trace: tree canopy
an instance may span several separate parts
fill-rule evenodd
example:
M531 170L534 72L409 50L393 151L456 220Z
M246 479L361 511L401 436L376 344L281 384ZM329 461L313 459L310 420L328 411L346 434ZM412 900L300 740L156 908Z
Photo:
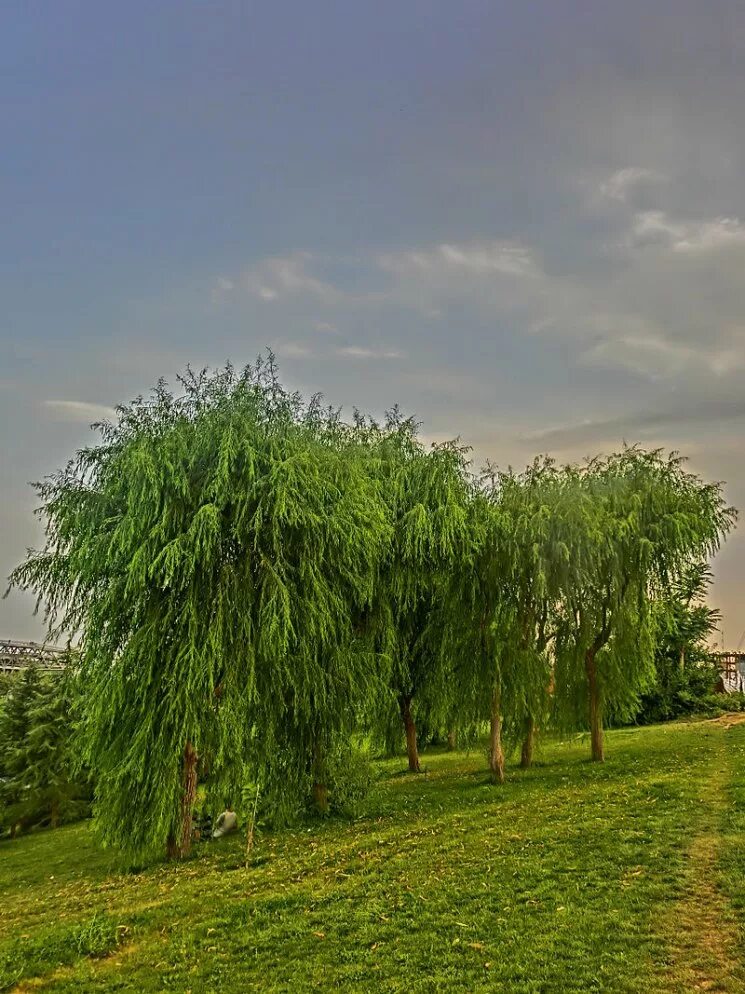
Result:
M38 486L48 527L47 547L19 568L15 581L35 588L47 603L54 631L80 633L81 670L90 698L83 729L84 754L97 780L96 813L104 838L140 855L161 848L169 839L172 851L186 852L198 757L208 762L213 790L232 791L250 764L252 776L269 785L281 776L284 801L291 804L312 775L308 761L315 751L317 765L333 736L348 728L358 709L377 687L378 667L367 640L351 625L351 611L363 611L371 602L390 531L377 481L345 445L339 418L314 400L308 405L280 388L271 359L237 374L230 368L215 376L187 374L177 398L161 382L152 397L118 409L118 423L101 425L102 444L82 450L66 469Z
M568 555L556 649L556 699L576 718L586 702L594 760L603 759L602 726L603 711L610 708L617 716L630 717L638 707L640 694L650 686L654 673L655 621L652 608L655 598L663 597L692 564L714 554L735 520L735 511L724 502L720 484L708 484L687 470L678 454L627 446L622 452L590 461L585 467L565 469L570 512L563 517Z
M379 651L389 658L389 694L381 698L376 721L386 729L392 710L399 714L406 735L409 770L416 772L420 767L417 741L416 716L426 716L430 726L447 720L452 688L452 664L440 651L442 633L438 624L447 587L446 577L473 553L473 537L468 514L473 485L468 470L468 450L456 442L434 444L427 450L417 436L417 424L394 410L387 415L384 425L358 419L359 443L366 451L371 474L379 481L392 534L379 573L376 640Z
M47 530L45 547L16 568L10 583L36 591L53 636L77 641L86 697L80 720L79 755L95 781L95 817L104 840L139 858L167 850L173 856L189 852L198 780L205 784L208 805L236 804L249 785L278 820L312 807L326 813L357 741L397 720L406 734L409 768L418 772L417 720L444 729L490 727L489 762L494 781L505 776L505 751L522 742L522 763L529 766L536 728L590 727L593 758L603 759L603 719L631 719L654 678L662 619L700 623L694 589L682 614L675 606L736 521L721 489L688 471L679 455L632 447L581 465L562 466L542 456L524 470L472 472L467 448L456 441L426 447L415 423L395 409L380 423L358 412L348 424L337 410L283 389L272 354L241 371L187 372L175 394L161 381L150 396L119 407L115 420L99 425L100 441L80 451L65 469L36 485Z

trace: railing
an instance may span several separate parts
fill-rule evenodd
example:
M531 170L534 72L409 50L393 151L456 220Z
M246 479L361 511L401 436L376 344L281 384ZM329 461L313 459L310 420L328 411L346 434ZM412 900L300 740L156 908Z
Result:
M31 642L8 640L0 639L0 672L10 673L20 671L34 665L47 672L59 672L65 668L67 657L66 650L58 647Z

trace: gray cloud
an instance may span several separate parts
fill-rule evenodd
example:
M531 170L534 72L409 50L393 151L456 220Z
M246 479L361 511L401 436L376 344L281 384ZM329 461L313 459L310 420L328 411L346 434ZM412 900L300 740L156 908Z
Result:
M647 187L665 181L666 177L662 174L652 169L636 166L629 166L617 170L599 183L598 192L600 197L621 202L625 202L633 192L641 187Z
M537 269L530 251L523 246L500 241L491 242L441 243L434 246L400 252L382 254L377 261L380 267L400 278L423 276L437 278L444 275L481 277L510 276L522 277L536 275Z
M314 275L312 271L313 257L309 252L297 252L286 256L268 257L249 267L238 277L219 276L213 289L213 294L231 294L240 289L265 302L271 302L294 296L311 296L322 302L329 303L339 300L342 294L338 288Z
M87 424L109 419L115 416L115 412L113 408L103 405L81 401L57 400L49 400L43 402L44 407L52 413L58 420Z
M563 448L603 441L612 438L634 440L638 433L657 432L673 429L686 429L725 422L745 420L745 397L693 399L663 409L632 412L625 416L593 419L579 423L548 428L528 433L522 436L522 441L548 448Z
M663 210L649 210L636 213L633 220L630 243L632 247L658 246L682 253L705 253L745 246L745 227L737 218L723 217L695 222L687 220L670 218Z
M403 353L396 349L374 348L359 346L346 346L335 350L336 355L346 359L369 360L390 360L403 358Z
M279 342L274 349L279 358L294 359L302 359L307 358L314 354L311 346L296 342Z
M336 325L328 321L316 320L312 322L313 331L314 330L322 334L335 335L339 334L339 330Z

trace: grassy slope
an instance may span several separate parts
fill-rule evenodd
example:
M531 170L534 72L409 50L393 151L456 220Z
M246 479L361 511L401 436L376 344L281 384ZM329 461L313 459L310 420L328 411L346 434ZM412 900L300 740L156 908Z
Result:
M577 742L547 746L531 772L513 771L504 789L486 785L481 754L427 755L427 776L396 776L400 763L386 764L370 817L258 838L250 869L243 868L241 838L199 848L199 857L180 866L159 866L135 875L116 875L85 824L0 844L0 989L25 976L17 991L251 991L552 992L745 991L745 944L737 928L745 921L745 723L729 728L726 721L664 726L611 733L604 767L584 762L587 745Z

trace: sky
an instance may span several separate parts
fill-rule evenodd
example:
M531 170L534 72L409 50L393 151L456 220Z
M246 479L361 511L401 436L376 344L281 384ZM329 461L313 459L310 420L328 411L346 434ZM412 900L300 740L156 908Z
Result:
M6 0L0 18L0 570L3 578L43 536L30 483L63 466L76 449L95 440L88 425L182 368L247 363L268 346L276 351L286 385L378 414L396 403L419 419L426 439L459 438L473 446L474 460L521 466L541 451L569 461L634 442L680 450L706 478L725 481L728 501L745 509L745 6L738 0L604 0L302 2ZM745 529L739 528L716 559L712 602L723 611L724 642L734 648L745 630ZM31 597L14 592L0 604L0 638L39 639L45 630Z

